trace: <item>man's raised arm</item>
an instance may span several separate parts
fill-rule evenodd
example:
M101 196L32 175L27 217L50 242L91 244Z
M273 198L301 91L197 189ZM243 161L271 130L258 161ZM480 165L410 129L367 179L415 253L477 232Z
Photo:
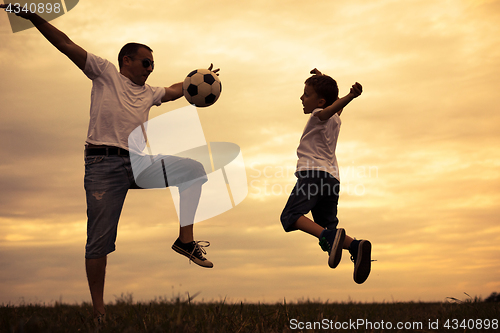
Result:
M27 12L27 13L21 10L16 15L31 21L32 23L48 41L77 65L77 67L83 70L86 62L87 52L82 48L70 40L68 36L56 28L44 19L35 13ZM0 8L12 8L17 6L10 4L0 4Z

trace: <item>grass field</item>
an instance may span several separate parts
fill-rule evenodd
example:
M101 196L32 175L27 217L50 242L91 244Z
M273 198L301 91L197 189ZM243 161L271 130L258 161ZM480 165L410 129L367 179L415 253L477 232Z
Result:
M51 306L26 304L18 306L2 305L0 309L0 332L168 332L210 332L260 332L264 333L283 332L500 332L500 303L469 299L462 301L455 299L449 299L441 303L387 303L377 304L355 303L328 303L310 302L266 304L237 303L228 304L223 301L218 302L198 303L178 298L174 300L157 300L147 303L134 303L131 295L123 296L114 303L107 305L106 323L97 328L92 318L92 309L90 304L68 305L57 303Z

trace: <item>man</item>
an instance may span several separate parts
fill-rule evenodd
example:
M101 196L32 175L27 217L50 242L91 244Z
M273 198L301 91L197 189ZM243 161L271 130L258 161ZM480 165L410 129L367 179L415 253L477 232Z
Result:
M114 251L118 221L128 189L137 188L129 156L137 147L129 147L129 135L136 128L143 125L148 119L151 106L178 99L182 96L182 82L176 83L168 87L151 87L145 83L154 68L152 49L143 44L129 43L122 48L119 54L119 71L108 61L86 51L72 41L63 33L35 13L19 11L18 16L31 21L44 37L60 51L64 54L93 81L91 101L90 119L85 151L85 186L87 201L87 217L86 272L94 310L94 315L99 321L104 318L105 312L103 298L105 273L108 254ZM151 166L145 174L152 174L163 171L162 184L154 184L148 188L171 186L178 186L180 194L180 229L179 236L172 247L176 251L202 267L212 268L213 264L203 256L205 252L200 242L194 242L193 229L194 218L200 197L202 185L207 179L203 166L194 160L170 156L160 156L151 157ZM0 8L8 8L9 4L1 4ZM147 137L144 130L145 142Z

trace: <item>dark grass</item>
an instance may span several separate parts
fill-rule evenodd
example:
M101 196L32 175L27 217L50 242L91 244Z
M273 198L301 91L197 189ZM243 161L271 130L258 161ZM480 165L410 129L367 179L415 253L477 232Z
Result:
M106 322L98 329L93 321L91 305L86 303L79 305L69 305L58 303L49 306L26 304L17 306L5 305L0 306L0 332L155 332L180 332L184 333L197 332L260 332L264 333L281 332L400 332L495 332L500 330L469 328L446 329L442 326L448 319L471 320L500 319L500 302L484 302L478 299L470 299L463 301L451 298L441 303L357 303L283 302L275 304L227 303L223 301L202 303L195 303L190 300L167 300L161 299L146 303L134 303L131 296L119 298L114 304L108 304ZM314 329L292 329L300 323L327 322L331 325L346 323L344 329L337 330L318 327ZM395 325L399 322L421 322L422 326L404 330L393 329L387 330L388 321ZM371 322L373 326L346 327L347 323L354 322L359 319ZM439 321L440 330L429 329L429 322L435 322ZM297 320L297 324L293 324L293 319ZM380 326L383 320L385 327Z

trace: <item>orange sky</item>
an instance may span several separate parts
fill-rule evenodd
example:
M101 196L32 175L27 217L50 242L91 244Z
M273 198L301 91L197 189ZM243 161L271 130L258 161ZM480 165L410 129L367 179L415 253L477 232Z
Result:
M129 191L119 227L117 249L109 258L105 300L111 302L123 293L132 293L137 301L201 292L196 299L265 302L306 299L328 301L444 301L446 297L486 296L500 289L500 208L498 87L500 82L500 1L443 0L391 1L197 1L148 1L147 6L137 1L86 1L52 23L86 50L116 62L119 48L129 40L145 43L153 47L156 67L147 83L164 87L182 80L192 69L206 67L213 62L220 70L224 93L214 106L198 111L207 141L227 141L240 145L246 167L249 195L231 211L195 225L195 238L212 242L207 255L216 265L211 271L197 267L169 249L178 234L178 222L169 190ZM34 29L12 34L6 14L0 12L0 140L0 304L62 300L69 303L89 301L83 262L86 222L83 182L83 146L87 130L91 82ZM337 270L331 270L316 240L307 234L284 232L278 219L294 182L295 153L306 119L299 100L305 80L314 67L336 78L342 96L356 80L364 85L364 94L345 109L338 147L342 189L339 206L340 225L353 237L368 239L373 243L373 273L363 286L352 282L352 265L346 252ZM183 99L151 109L151 118L185 106L187 102Z

